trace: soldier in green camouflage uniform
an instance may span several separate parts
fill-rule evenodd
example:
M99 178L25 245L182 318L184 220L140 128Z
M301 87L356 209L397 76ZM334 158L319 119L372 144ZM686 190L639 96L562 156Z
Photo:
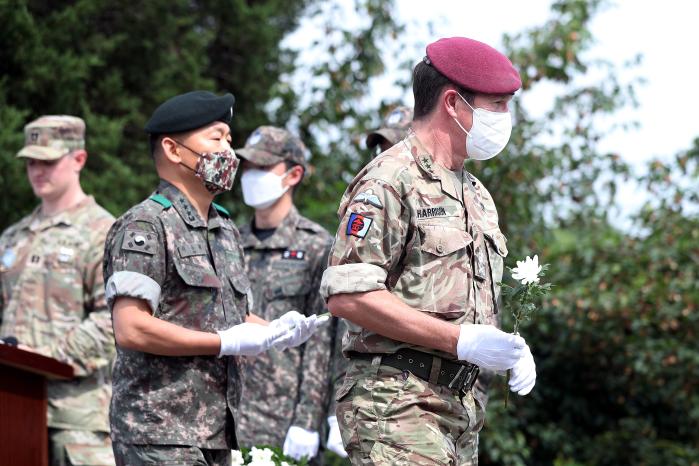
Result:
M114 464L108 433L107 413L111 389L110 365L114 355L114 348L111 319L105 302L101 266L104 237L115 219L89 196L85 196L80 186L79 174L88 156L84 149L85 123L79 118L68 116L44 116L25 126L26 145L17 155L26 160L28 176L35 193L43 202L32 213L7 229L0 238L0 336L15 336L23 347L71 364L76 378L68 381L48 381L48 418L51 464Z
M255 209L255 218L241 229L247 272L252 284L255 313L268 320L276 319L288 311L296 309L307 315L326 313L325 304L319 293L320 281L326 266L331 237L321 226L300 215L293 203L293 191L303 178L307 167L305 156L307 149L300 139L281 128L262 126L251 133L244 148L235 151L243 159L241 183L245 202ZM318 452L319 436L325 413L323 409L328 390L331 326L317 332L304 346L282 352L271 350L249 361L244 386L244 397L241 403L238 427L242 446L267 445L283 447L285 454L298 458L305 456L313 457Z
M154 194L121 216L110 231L105 244L104 267L107 300L112 311L117 349L110 416L111 432L117 465L150 464L193 464L226 465L231 463L230 449L237 448L235 427L243 375L242 358L229 356L256 355L272 347L280 349L300 344L312 334L316 319L287 314L270 323L250 313L253 304L250 284L245 273L239 234L225 209L211 201L216 195L231 188L239 161L230 147L229 121L232 115L233 95L219 96L203 91L195 91L169 99L156 110L147 125L156 166L161 182Z
M511 390L526 395L535 383L532 355L522 338L496 329L498 287L507 250L492 197L481 183L462 168L465 158L485 159L498 154L509 136L509 130L489 133L482 128L487 118L509 122L508 101L520 84L518 75L507 58L485 44L463 38L444 39L428 46L426 59L414 71L415 116L413 133L368 164L349 185L338 208L341 221L320 289L332 313L348 320L349 330L343 341L343 352L351 360L342 385L336 392L337 416L344 446L354 464L403 465L477 465L477 434L483 424L484 407L471 391L479 368L495 371L513 370Z

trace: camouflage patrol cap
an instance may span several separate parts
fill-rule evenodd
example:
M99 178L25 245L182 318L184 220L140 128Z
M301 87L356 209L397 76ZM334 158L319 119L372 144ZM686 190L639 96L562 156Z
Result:
M307 164L305 155L307 151L306 147L300 139L285 129L269 126L260 126L247 138L244 148L236 149L235 152L241 158L260 166L264 167L273 165L283 161L289 161L301 165L306 169Z
M85 123L81 118L65 115L45 115L31 122L24 127L25 139L25 146L17 153L17 157L21 157L42 160L56 160L74 150L84 149Z
M367 135L366 142L367 147L371 149L380 144L382 138L385 138L392 145L403 139L407 133L413 119L413 112L412 108L405 106L398 106L388 113L385 117L381 127Z

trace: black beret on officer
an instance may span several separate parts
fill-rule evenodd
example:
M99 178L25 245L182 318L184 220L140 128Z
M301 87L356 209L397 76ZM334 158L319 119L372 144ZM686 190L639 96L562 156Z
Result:
M144 128L146 132L152 135L177 133L184 132L200 128L215 121L219 121L229 124L233 114L234 96L230 93L220 96L210 92L198 90L175 96L161 104L154 112Z

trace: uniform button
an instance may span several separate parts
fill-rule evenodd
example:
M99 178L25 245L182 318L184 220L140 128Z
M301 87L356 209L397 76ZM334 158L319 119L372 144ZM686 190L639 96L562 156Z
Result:
M436 249L438 253L443 253L444 249L443 245L442 244L438 244Z

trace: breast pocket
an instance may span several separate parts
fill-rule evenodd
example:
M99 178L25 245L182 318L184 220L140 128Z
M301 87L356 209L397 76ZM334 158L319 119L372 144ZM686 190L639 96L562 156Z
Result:
M253 295L250 281L244 273L240 272L238 273L233 273L228 277L233 289L234 299L236 308L240 311L243 321L245 315L252 313L254 304L253 299Z
M177 249L177 256L174 261L179 277L188 285L194 287L216 288L218 289L222 288L222 284L215 271L208 257L206 246L200 242L192 242L180 245Z
M419 227L422 235L421 250L426 253L429 260L431 255L442 259L454 255L451 259L456 261L460 258L465 258L466 248L472 241L471 236L466 232L458 228L449 226L433 225L423 225Z
M419 248L419 259L415 261L416 267L412 267L413 274L419 276L411 279L410 294L420 297L417 305L422 309L428 312L440 314L449 319L458 318L464 314L468 299L469 267L470 269L468 247L473 241L471 235L462 229L450 226L434 225L419 225L421 241Z
M280 261L272 264L267 290L265 292L265 297L268 301L281 300L288 300L300 297L304 297L310 290L310 279L306 263L297 264Z
M58 310L63 312L55 312L52 318L55 327L60 331L71 328L80 323L83 317L84 309L84 298L82 265L79 256L80 251L73 248L60 247L44 256L42 266L45 279L45 287L47 307Z

